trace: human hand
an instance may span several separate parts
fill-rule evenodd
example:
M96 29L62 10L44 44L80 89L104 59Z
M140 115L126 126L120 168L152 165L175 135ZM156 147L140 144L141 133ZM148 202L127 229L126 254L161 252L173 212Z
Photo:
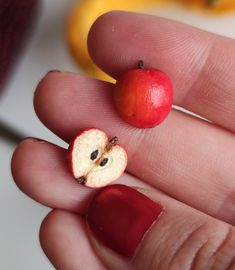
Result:
M138 129L130 127L119 118L112 105L112 85L77 74L61 72L48 73L36 89L34 104L37 115L46 126L61 138L68 142L80 130L94 126L103 130L110 136L118 136L129 156L127 172L116 182L133 187L164 207L164 212L147 233L131 258L126 258L98 243L87 228L84 216L87 206L96 191L77 184L69 172L66 163L66 150L47 142L34 139L28 139L22 142L15 151L12 161L12 170L14 178L19 188L35 200L54 209L41 224L40 239L42 247L48 257L57 269L69 270L73 269L112 270L123 269L174 270L199 269L235 269L235 181L235 59L235 41L230 39L211 34L179 23L151 16L120 12L112 12L101 17L91 29L88 42L91 55L96 63L104 70L116 78L125 71L133 67L139 59L144 59L146 67L160 69L166 72L172 79L174 90L174 103L209 120L209 122L173 109L167 119L155 129ZM119 231L116 227L114 232L103 232L111 235L129 234ZM129 224L128 232L132 231L134 224ZM119 213L116 222L120 219L123 213Z

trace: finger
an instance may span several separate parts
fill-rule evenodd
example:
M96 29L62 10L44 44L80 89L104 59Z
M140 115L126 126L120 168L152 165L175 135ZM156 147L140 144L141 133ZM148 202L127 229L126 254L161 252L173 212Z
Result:
M160 195L155 191L142 190L141 193L129 187L121 185L113 185L103 189L96 194L88 209L87 220L89 228L89 233L95 250L108 269L112 270L121 269L136 270L144 269L153 270L158 269L165 270L198 269L202 270L213 269L234 269L235 265L235 251L234 247L235 239L235 231L233 227L227 224L207 216L164 195Z
M15 182L22 191L39 202L49 207L54 208L77 212L83 214L95 190L79 185L70 173L66 159L66 150L52 144L34 139L26 139L17 148L12 159L12 172ZM149 186L128 175L123 175L117 182L137 186Z
M91 30L89 35L88 44L90 53L96 64L100 66L103 70L116 78L126 70L135 67L138 60L142 59L146 62L146 67L160 69L166 72L172 79L175 91L174 96L174 103L198 114L230 130L235 131L235 93L234 89L235 81L235 41L227 38L208 33L187 25L153 16L118 11L109 13L102 16L96 21Z
M21 142L14 153L12 159L12 171L13 177L18 187L24 192L34 199L47 206L53 208L59 208L78 212L82 212L89 198L89 191L86 187L81 188L81 186L76 183L69 172L66 160L66 150L62 148L53 145L44 141L39 141L35 139L28 139Z
M41 245L45 253L56 269L67 270L75 269L84 270L90 269L99 270L104 270L106 269L97 257L87 238L87 233L83 219L77 215L67 212L60 210L54 210L46 217L41 226L40 235L40 239Z
M80 130L94 126L103 130L110 136L118 136L120 142L126 149L128 153L128 172L147 182L173 197L209 214L217 216L233 223L235 197L234 193L235 187L234 179L235 175L234 163L235 159L235 142L232 134L203 121L176 111L172 111L164 123L156 128L142 130L132 128L121 121L113 109L110 85L73 74L55 73L45 77L40 84L35 95L35 108L39 117L46 126L58 135L68 141Z

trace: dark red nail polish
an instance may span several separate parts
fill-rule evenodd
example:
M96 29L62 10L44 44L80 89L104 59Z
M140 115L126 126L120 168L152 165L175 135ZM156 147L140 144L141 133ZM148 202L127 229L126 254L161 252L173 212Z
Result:
M111 185L101 189L95 196L88 207L87 221L91 231L98 240L111 249L126 257L130 257L134 254L135 250L146 232L157 218L160 216L163 211L163 207L160 205L154 202L144 195L136 190L124 185Z

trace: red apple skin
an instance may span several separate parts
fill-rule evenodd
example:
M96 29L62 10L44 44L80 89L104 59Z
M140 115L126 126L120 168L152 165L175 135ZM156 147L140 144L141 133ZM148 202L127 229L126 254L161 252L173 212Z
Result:
M73 176L74 178L75 176L75 174L73 166L72 153L72 152L74 148L75 139L82 133L84 132L80 132L77 136L72 139L69 145L67 153L67 157L68 165L69 169Z
M167 75L161 71L152 69L133 69L135 70L130 70L123 74L117 81L114 91L114 102L117 110L121 117L129 124L139 128L151 128L161 123L166 118L170 111L173 101L173 91L171 81Z
M77 135L72 138L69 144L68 150L67 153L67 158L69 169L73 176L75 177L75 174L73 166L72 154L74 147L75 140L84 133L89 130L93 128L88 128L84 130L79 132Z

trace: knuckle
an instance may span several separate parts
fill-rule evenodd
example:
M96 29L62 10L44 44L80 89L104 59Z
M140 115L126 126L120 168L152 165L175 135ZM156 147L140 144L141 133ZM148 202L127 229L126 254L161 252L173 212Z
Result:
M202 224L199 226L192 229L194 230L189 230L182 240L180 244L172 255L171 259L169 260L168 267L165 269L174 270L172 269L178 270L182 269L189 270L196 270L197 268L196 263L197 265L198 260L200 260L200 255L202 251L202 250L206 249L207 246L209 241L208 236L206 233L207 228L207 224Z
M209 223L198 224L193 227L191 223L191 229L186 223L182 224L182 228L179 227L172 231L172 225L155 241L154 246L151 250L151 254L148 255L148 260L145 269L154 270L158 269L163 270L222 270L235 270L235 232L233 227L223 223L215 223L214 221Z
M201 226L195 230L191 231L187 236L182 243L174 253L168 266L166 269L173 270L178 270L182 269L189 270L230 270L234 269L235 265L235 235L234 228L226 226L219 224L218 226L214 226L206 224Z
M234 227L230 226L226 226L227 228L222 231L221 230L222 234L218 242L214 240L214 249L209 259L210 265L211 265L211 269L215 270L219 269L230 270L235 269L235 231Z
M155 269L164 270L187 270L191 269L191 264L198 249L208 241L208 239L205 233L203 233L204 227L204 223L196 221L193 223L187 220L177 217L173 217L171 221L166 224L156 231L154 242L150 240L150 243L146 252L145 248L140 252L146 254L145 257L147 256L147 264L145 269L152 270L157 270ZM154 236L154 230L153 233Z

